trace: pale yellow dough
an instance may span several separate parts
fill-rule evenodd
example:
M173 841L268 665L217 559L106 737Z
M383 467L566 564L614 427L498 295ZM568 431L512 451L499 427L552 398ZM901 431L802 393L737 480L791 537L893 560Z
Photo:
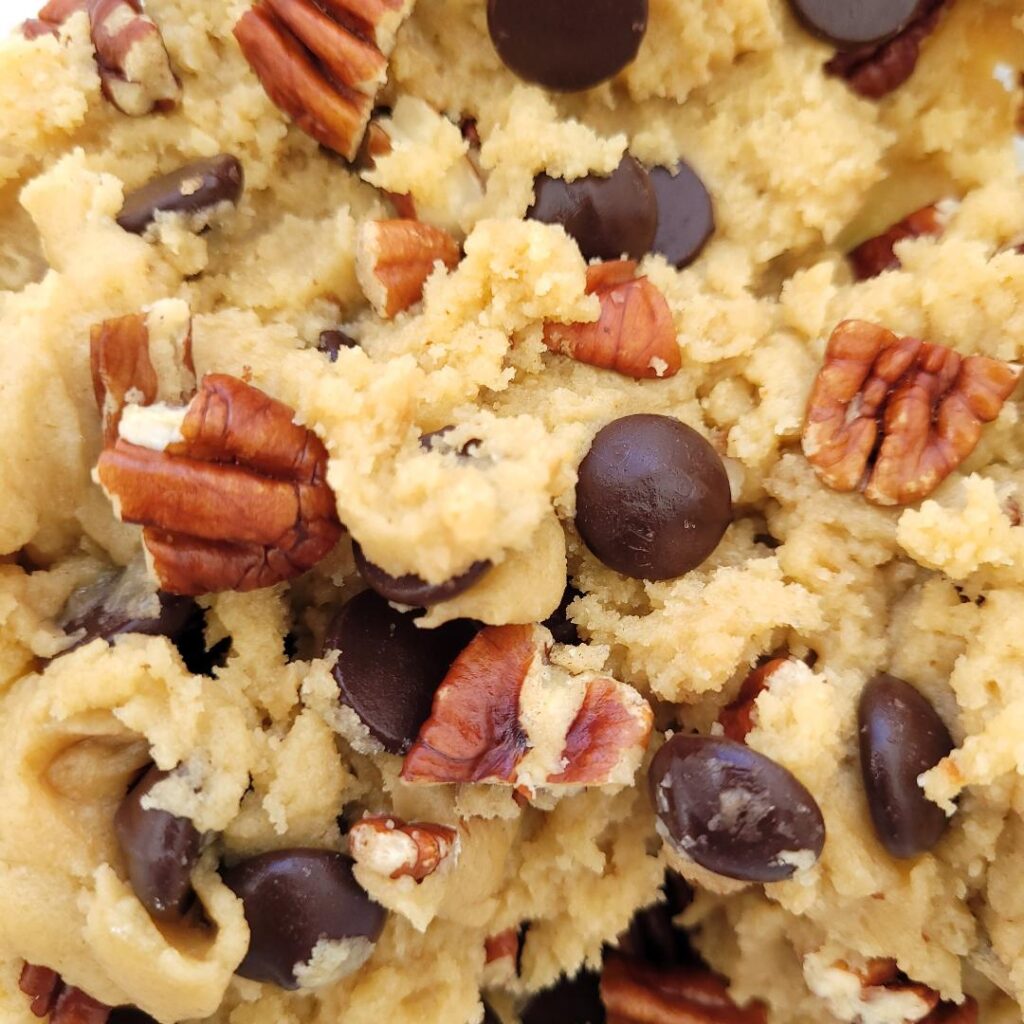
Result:
M820 70L829 48L797 27L784 0L651 0L651 26L637 61L616 80L580 96L556 96L522 83L502 66L487 37L484 0L421 0L400 33L382 102L419 105L429 119L363 178L321 151L271 104L230 34L247 0L148 0L185 91L175 112L128 119L102 99L84 15L71 18L58 38L0 40L0 1023L34 1021L15 986L22 959L51 967L107 1004L135 1003L164 1024L196 1019L218 1024L478 1024L483 1013L484 939L530 921L520 974L487 995L510 1024L520 997L599 959L637 909L655 900L669 856L656 834L641 767L633 785L591 789L525 809L504 788L411 786L337 698L329 662L309 650L288 661L282 642L296 620L317 641L333 609L361 589L348 541L293 586L207 598L209 643L230 636L230 654L215 678L191 676L168 640L134 636L56 656L69 643L55 623L68 596L104 567L137 557L139 530L120 524L90 474L102 442L88 359L90 325L174 297L192 308L196 371L240 374L290 406L326 443L340 518L372 562L439 582L486 558L497 566L474 590L434 610L430 625L463 615L495 623L540 621L556 606L567 571L582 594L570 611L589 647L552 654L568 671L613 673L657 705L657 726L710 729L758 657L783 647L817 662L790 664L759 699L750 745L790 768L821 803L829 836L820 862L785 883L743 887L682 864L700 891L685 917L704 956L730 980L735 998L764 1000L773 1024L851 1022L861 1011L830 965L886 957L946 999L979 998L984 1024L1020 1021L1024 996L1024 525L1024 418L1011 398L968 461L925 503L888 511L823 487L799 450L807 397L832 327L857 316L970 353L1024 361L1024 187L1010 146L1020 95L993 78L993 66L1024 67L1024 20L1018 0L957 0L906 85L880 104L862 100ZM669 300L683 366L672 380L637 382L547 353L541 325L596 318L578 248L560 229L523 220L538 171L571 177L611 171L627 148L648 165L690 161L713 194L718 230L699 260L681 273L652 256L641 267ZM421 884L360 872L360 881L392 913L377 949L359 973L316 993L288 993L232 978L249 937L240 904L218 879L215 861L301 844L342 850L340 823L368 810L459 827L458 863ZM647 584L614 574L584 549L573 526L577 466L599 426L634 411L672 414L708 436L727 464L738 517L713 557L683 579ZM935 703L958 748L922 780L928 795L956 815L937 849L908 863L889 858L871 829L856 754L856 701L864 682L881 669L910 680ZM149 759L186 773L158 790L158 803L220 836L193 879L217 932L202 939L154 926L128 885L111 818L129 778ZM408 193L465 240L462 263L430 277L423 302L390 323L373 315L358 286L353 254L360 222L392 213L377 187ZM145 240L116 226L124 192L189 160L223 151L242 159L247 185L239 207L200 237L169 217ZM856 285L842 253L913 209L946 195L963 201L942 238L902 244L903 269ZM467 150L455 123L477 118L485 189L451 181ZM477 438L480 459L423 450L419 435L453 424L453 446ZM342 325L361 342L331 364L314 348L320 331Z

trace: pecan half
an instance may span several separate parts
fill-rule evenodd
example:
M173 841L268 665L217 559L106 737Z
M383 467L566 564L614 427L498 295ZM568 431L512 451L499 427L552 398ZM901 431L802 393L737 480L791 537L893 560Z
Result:
M981 356L962 357L950 348L911 338L901 338L883 327L854 319L840 323L829 340L824 365L817 377L809 400L802 449L824 483L836 491L862 490L869 501L881 505L909 504L927 497L976 447L984 424L993 421L1018 382L1020 369L1004 362Z
M388 61L398 29L411 12L415 0L275 0L260 0L235 26L234 33L243 53L271 100L305 132L349 161L355 158L371 115L376 95L386 81Z
M879 235L865 241L850 251L848 257L856 279L860 281L869 279L889 270L898 269L903 265L894 250L897 244L907 239L929 236L934 237L941 235L958 204L955 200L944 200L914 211Z
M719 712L718 721L722 725L725 736L738 742L743 742L756 724L753 717L757 698L769 685L771 676L783 665L787 663L788 658L773 658L753 670L747 677L742 685L737 698Z
M460 843L457 830L451 827L430 823L406 823L390 815L365 816L351 828L348 834L350 852L355 861L373 871L391 878L411 877L418 882L438 871L453 864L458 855Z
M896 36L880 44L871 44L838 53L824 65L827 73L845 79L853 91L868 99L880 99L902 85L914 72L920 53L921 44L936 28L943 9L951 0L923 0L913 20Z
M50 1024L107 1024L111 1008L98 1002L76 987L66 985L58 973L48 968L25 963L19 977L19 989L30 998L30 1011L37 1017L50 1017Z
M605 956L600 984L601 997L606 1009L608 1024L764 1024L768 1020L763 1004L753 1003L740 1009L732 1000L723 981L707 969L687 966L655 967L612 952Z
M405 781L427 783L480 782L509 784L527 796L540 788L574 785L624 784L632 779L648 740L652 723L651 707L629 686L593 673L574 677L546 662L546 652L552 638L546 629L536 626L501 626L484 628L454 662L436 694L431 715L405 759L401 775ZM537 704L571 693L580 697L574 717L565 724L565 733L534 742L528 727L545 710Z
M545 324L544 341L549 349L590 365L612 370L635 379L664 378L674 376L680 369L681 357L672 315L664 296L646 277L636 277L637 264L633 261L623 260L589 266L587 273L587 292L598 296L601 308L599 319L595 323Z
M366 221L360 227L356 245L356 265L357 277L364 293L380 317L390 319L409 308L422 298L424 285L439 262L451 270L458 264L460 256L459 246L453 236L443 229L414 220L389 220Z

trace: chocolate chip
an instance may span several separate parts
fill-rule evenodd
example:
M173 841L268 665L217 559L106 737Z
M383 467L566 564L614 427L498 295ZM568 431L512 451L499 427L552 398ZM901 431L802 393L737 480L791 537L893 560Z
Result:
M475 626L464 621L456 621L432 630L416 628L414 616L397 612L373 590L364 592L345 604L335 618L325 639L325 651L339 650L339 655L333 671L343 702L353 709L372 734L390 753L405 754L430 714L434 695L451 664L475 633Z
M243 190L244 178L242 165L235 156L222 154L215 157L196 161L155 179L128 194L116 221L125 231L142 235L153 222L158 212L171 212L192 215L207 213L222 203L237 203Z
M551 632L555 642L568 645L577 645L581 642L576 624L568 617L568 606L578 597L583 596L572 585L568 584L558 607L552 615L542 623Z
M573 978L562 977L555 985L534 995L521 1012L521 1024L604 1024L607 1016L600 995L600 976L593 971L582 971Z
M686 267L696 259L716 229L711 198L702 180L687 163L680 161L674 169L659 167L650 171L650 178L657 200L658 223L652 251L662 254L668 261L679 269Z
M825 841L825 826L819 807L807 789L784 767L744 745L724 738L677 734L665 743L652 760L649 776L650 797L668 838L677 850L708 870L730 878L755 882L771 882L786 879L819 857Z
M317 346L318 351L327 355L330 362L335 363L342 348L359 348L358 342L347 334L339 330L325 330L320 334Z
M631 577L653 580L677 578L698 566L715 550L732 518L730 486L724 466L712 447L699 433L674 418L659 415L641 414L620 418L599 431L578 471L576 525L585 543L606 566Z
M107 1024L157 1024L157 1022L150 1016L137 1008L128 1006L113 1008L107 1021Z
M909 858L930 850L944 834L948 820L941 808L927 799L917 781L919 775L933 767L954 748L950 733L930 702L908 682L882 673L870 681L862 692L859 707L859 727L861 767L870 812L879 840L895 858Z
M880 42L898 33L915 15L921 0L790 0L794 13L810 31L841 49L852 48Z
M614 76L635 59L647 28L649 0L488 0L488 26L492 41L505 64L521 78L553 90L574 91L588 89Z
M500 1019L495 1012L486 1002L484 1005L484 1012L482 1024L501 1024Z
M223 882L241 898L250 933L250 947L237 972L240 976L286 988L318 987L362 965L383 928L387 911L370 899L353 877L352 863L346 856L327 850L305 849L285 849L258 855L222 872ZM326 941L340 943L346 940L361 940L353 944L348 957L324 957L321 949L319 959L337 961L340 969L329 976L303 979L303 967L310 962L319 943Z
M114 824L118 843L125 860L129 879L135 894L153 918L159 921L176 921L183 917L194 897L190 877L200 855L201 837L191 821L160 810L143 808L142 801L155 786L171 774L153 766L141 779L123 800L115 815Z
M635 913L627 930L618 937L617 948L623 953L632 958L657 967L670 967L686 964L700 964L700 959L693 949L686 931L673 921L692 901L694 892L682 876L670 869L666 873L663 889L664 901L642 908Z
M644 167L627 153L613 173L607 176L593 174L570 182L544 174L539 175L534 182L535 202L527 213L527 218L545 223L560 225L577 242L584 259L617 259L623 255L638 259L647 254L655 240L658 223L657 197L650 176Z
M407 574L396 578L367 560L360 546L353 541L353 552L357 569L367 584L375 591L389 601L415 608L425 608L451 599L465 592L493 567L493 563L487 560L475 562L463 573L437 584L431 584L414 574Z

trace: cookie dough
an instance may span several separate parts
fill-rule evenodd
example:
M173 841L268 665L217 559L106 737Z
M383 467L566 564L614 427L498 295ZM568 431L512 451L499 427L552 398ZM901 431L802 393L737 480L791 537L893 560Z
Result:
M1024 183L1014 157L1024 63L1024 20L1018 0L866 4L855 24L836 17L841 4L782 0L663 0L525 5L494 0L145 0L69 0L0 42L0 1020L297 1024L626 1022L715 1019L788 1024L1019 1022L1024 1004L1024 749L1024 422L1016 386L1024 356ZM550 36L537 42L532 9L551 15ZM864 485L895 465L895 487Z

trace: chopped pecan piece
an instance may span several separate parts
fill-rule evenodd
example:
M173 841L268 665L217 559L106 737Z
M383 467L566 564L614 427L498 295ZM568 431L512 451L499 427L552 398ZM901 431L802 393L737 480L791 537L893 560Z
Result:
M47 34L57 36L60 28L74 13L87 10L87 0L51 0L40 9L35 19L26 20L19 28L26 39L31 40Z
M958 203L953 200L944 200L913 212L879 235L863 242L852 250L848 257L857 280L861 281L869 279L889 270L899 269L902 265L894 250L897 244L907 239L927 236L934 237L941 235Z
M979 1018L979 1010L977 1001L972 997L968 996L963 1003L941 1002L920 1024L978 1024Z
M612 370L635 379L672 377L680 370L681 358L671 311L662 293L645 277L636 277L637 264L633 261L623 260L593 265L587 270L587 292L598 296L601 308L597 322L567 324L551 323L545 324L544 341L549 349L590 365Z
M415 0L301 0L261 0L236 23L234 33L244 55L272 101L306 133L347 160L355 159L372 112L375 97L386 80L388 60L398 29L411 12Z
M460 843L457 831L451 827L430 823L406 823L394 817L380 815L364 817L349 830L350 853L356 862L375 872L393 878L410 877L418 882L453 863L458 855Z
M768 1020L763 1004L753 1003L741 1008L732 1000L723 981L707 969L687 966L656 967L610 952L604 960L600 986L601 997L607 1012L607 1024L764 1024Z
M365 221L360 227L356 248L356 269L360 286L380 317L390 319L409 308L422 298L424 285L439 262L451 270L458 264L460 256L458 243L446 230L414 220Z
M853 91L868 99L880 99L898 88L912 75L916 67L922 42L935 30L943 9L951 0L923 0L913 20L896 36L884 42L837 53L825 66L826 73L845 79Z
M632 779L649 738L652 721L650 706L629 686L595 674L572 676L546 662L551 633L539 626L504 626L484 628L456 659L435 696L432 713L406 757L401 776L408 782L428 783L481 782L510 784L527 797L540 788L574 785L626 784ZM562 733L534 741L528 726L543 716L541 704L573 696L577 697L575 716L566 722Z
M50 1024L106 1024L112 1008L98 1002L76 987L66 985L58 973L48 968L24 963L19 980L19 989L31 999L30 1010L37 1017L50 1017Z
M881 326L851 319L838 325L828 343L824 365L819 373L810 396L803 438L804 452L825 484L837 491L862 490L869 501L881 505L909 504L927 497L973 451L980 438L982 426L994 420L1019 380L1020 369L1004 362L983 356L962 357L950 348L911 338L901 338Z
M773 658L753 670L747 677L742 686L736 699L719 713L718 721L727 737L742 743L756 724L753 717L757 698L769 685L771 676L790 659L787 658Z
M519 928L510 928L487 938L484 945L485 963L483 987L493 988L506 986L518 976L522 949L522 939L525 935L526 925Z

